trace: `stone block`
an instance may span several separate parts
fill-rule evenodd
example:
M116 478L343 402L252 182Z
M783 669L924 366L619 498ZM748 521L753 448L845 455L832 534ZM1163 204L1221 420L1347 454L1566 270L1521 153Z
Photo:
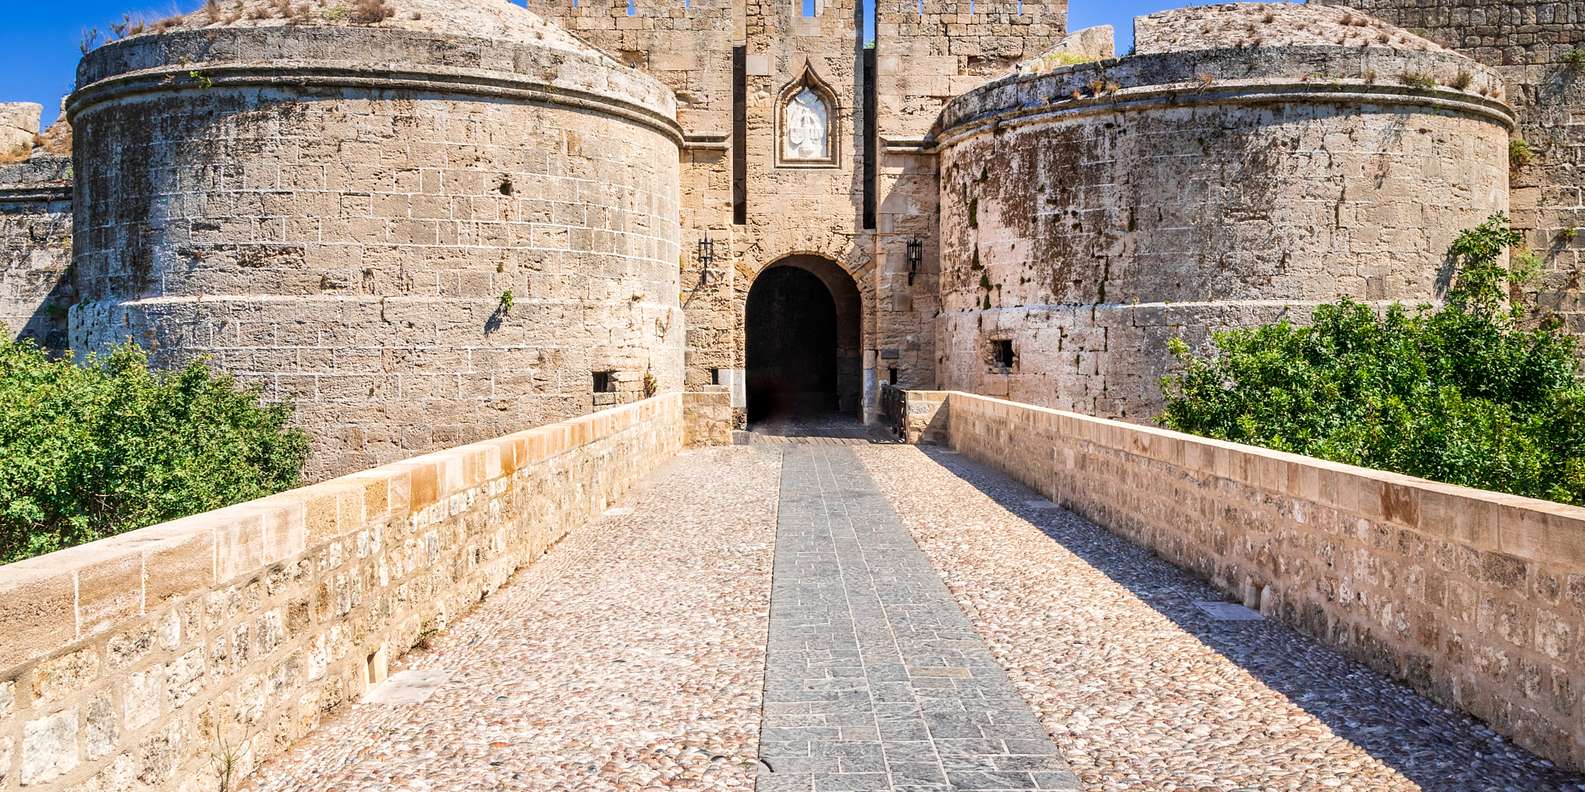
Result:
M82 742L85 758L89 761L97 760L109 755L114 751L118 741L120 717L109 692L101 692L90 699L83 711L83 729Z
M47 783L76 768L81 761L77 743L78 711L73 707L23 723L19 781L24 786Z
M0 668L10 668L69 644L76 637L75 585L71 572L48 562L35 560L9 569L0 584L0 634L7 635L7 640L0 643Z
M127 674L126 683L122 688L123 715L126 728L130 731L136 731L159 718L161 711L161 700L164 693L162 668L156 668Z
M79 567L77 573L77 617L79 634L85 636L105 631L114 625L141 614L143 602L143 574L141 553L134 547L115 547L113 552L102 554Z
M35 706L53 704L67 699L99 678L101 669L100 657L93 648L81 648L40 662L32 670L31 692Z
M199 528L188 529L184 520L183 529L171 532L143 551L143 563L146 574L144 597L146 610L154 610L175 599L199 593L208 589L214 582L215 537L213 531Z

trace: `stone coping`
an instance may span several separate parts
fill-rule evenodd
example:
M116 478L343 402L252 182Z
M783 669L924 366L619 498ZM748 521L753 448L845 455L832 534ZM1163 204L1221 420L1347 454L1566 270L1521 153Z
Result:
M1024 124L1111 113L1216 105L1271 105L1321 103L1369 108L1407 107L1483 118L1511 130L1517 126L1514 112L1504 100L1504 81L1496 71L1455 53L1327 46L1295 46L1219 49L1141 55L1064 67L1040 74L1006 76L980 86L948 102L929 135L935 146L950 145L968 137ZM1435 87L1415 87L1404 84L1406 75L1423 75L1435 81Z
M1234 46L1288 46L1317 44L1417 51L1447 51L1439 44L1381 20L1342 6L1255 2L1233 2L1182 7L1136 17L1133 24L1136 51L1141 54Z
M221 509L147 527L0 567L0 633L8 637L0 646L0 680L16 676L19 667L156 610L170 601L209 591L364 528L374 517L385 516L393 523L482 484L648 422L667 412L681 413L683 394L670 393L570 420L432 453Z
M676 95L659 81L596 52L580 53L543 45L394 29L296 26L219 28L148 34L111 43L90 52L78 67L77 89L67 101L66 112L71 120L103 103L126 97L155 93L250 87L317 95L330 88L453 95L565 106L580 110L615 115L656 128L681 145L683 136L676 120Z
M1242 482L1353 513L1377 513L1393 522L1486 552L1496 552L1524 560L1585 570L1585 508L1532 498L1447 484L1395 473L1177 432L1172 430L1085 415L957 391L908 391L908 395L944 399L949 412L956 401L973 400L989 413L1016 425L1050 421L1057 435Z

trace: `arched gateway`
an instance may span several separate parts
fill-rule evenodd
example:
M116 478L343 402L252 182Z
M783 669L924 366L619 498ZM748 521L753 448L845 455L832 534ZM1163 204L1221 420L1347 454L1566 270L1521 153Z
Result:
M822 257L802 255L785 258L762 270L750 288L745 307L747 409L749 421L787 417L811 417L837 414L860 418L862 381L862 355L860 345L860 293L851 276L834 262Z

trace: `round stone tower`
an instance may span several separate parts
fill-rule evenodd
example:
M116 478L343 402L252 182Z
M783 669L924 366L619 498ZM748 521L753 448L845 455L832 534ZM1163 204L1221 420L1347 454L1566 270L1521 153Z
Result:
M1306 318L1315 305L1345 297L1375 303L1432 301L1446 284L1445 250L1458 232L1508 208L1508 134L1514 123L1498 75L1479 64L1385 23L1336 7L1250 4L1204 7L1144 17L1136 22L1137 53L1131 57L994 80L949 104L933 133L940 151L942 312L937 325L940 385L1089 413L1149 422L1161 408L1160 378L1171 366L1168 341L1177 335L1196 346L1214 329Z
M322 478L445 446L491 437L681 387L684 333L679 303L679 130L671 90L589 48L520 7L493 0L363 0L351 3L221 2L91 52L82 64L68 109L76 129L76 267L81 299L71 316L73 349L90 352L129 338L150 349L157 364L174 365L198 356L264 388L267 398L294 398L300 422L316 438L309 478Z

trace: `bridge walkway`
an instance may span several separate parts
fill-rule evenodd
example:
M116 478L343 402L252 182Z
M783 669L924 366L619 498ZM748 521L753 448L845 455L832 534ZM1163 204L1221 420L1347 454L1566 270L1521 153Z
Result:
M1452 712L1278 624L1224 606L1209 585L949 450L867 442L862 432L805 442L783 433L743 445L687 452L655 474L629 500L574 535L424 647L408 655L390 681L257 771L249 783L258 790L710 790L823 792L827 790L1522 790L1585 789L1585 780L1556 770L1468 717Z

